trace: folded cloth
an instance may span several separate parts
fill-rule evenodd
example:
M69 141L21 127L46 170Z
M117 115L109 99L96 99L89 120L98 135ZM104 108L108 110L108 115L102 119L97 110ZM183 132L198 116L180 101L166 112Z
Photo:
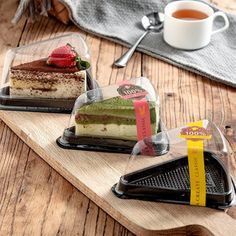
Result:
M70 17L74 24L88 32L95 34L126 46L133 45L144 31L141 25L141 18L145 15L151 12L158 11L163 12L165 7L169 0L94 0L60 0L61 3L66 6ZM173 48L166 44L163 40L163 34L151 32L144 39L140 44L137 50L152 56L158 58L185 69L199 74L220 82L236 87L236 16L226 13L230 22L230 27L223 32L213 35L210 44L204 48L193 51L186 51ZM220 18L216 18L215 22L215 26L220 27L222 23ZM215 11L219 10L215 6L211 5Z
M159 11L163 12L166 4L171 1L165 0L105 0L59 0L66 6L69 11L71 20L79 27L89 32L125 45L132 45L144 31L140 22L142 17L147 14L154 11ZM224 32L213 35L210 44L204 48L199 50L191 51L178 50L169 46L164 42L162 33L149 33L140 44L137 50L168 62L177 66L185 69L224 83L236 87L236 16L227 13L230 23L230 27ZM221 25L221 18L216 18L215 23L216 27ZM211 5L215 11L219 9Z
M62 22L62 23L67 24L69 21L69 17L68 12L65 6L57 0L19 0L19 4L13 19L12 18L12 23L15 24L19 21L22 16L24 15L33 22L41 15L48 16L48 12L51 16L52 15Z

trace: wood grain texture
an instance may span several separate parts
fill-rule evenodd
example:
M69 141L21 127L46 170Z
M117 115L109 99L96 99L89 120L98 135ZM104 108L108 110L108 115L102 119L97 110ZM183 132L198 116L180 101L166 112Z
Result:
M234 0L222 0L224 1L218 0L212 0L208 1L214 4L220 8L224 10L226 10L231 13L235 13L236 11L236 1Z
M0 111L0 116L7 125L13 129L15 133L49 164L99 206L134 233L140 235L212 235L236 235L236 222L233 218L236 210L232 209L228 214L213 209L137 201L123 201L114 197L110 190L111 186L118 181L123 172L128 155L108 154L62 150L56 146L55 139L61 135L68 120L68 115L15 112ZM118 45L84 33L73 26L67 27L52 20L43 18L38 22L31 24L26 24L19 41L20 45L64 34L68 32L80 32L86 39L92 53L93 73L101 85L105 85L133 77L144 75L150 78L158 90L163 104L161 108L163 120L169 129L190 121L205 117L212 119L223 129L227 126L234 124L236 111L235 89L229 87L185 71L145 55L136 52L126 69L119 69L112 68L113 61L121 55L126 49ZM61 228L60 217L69 217L64 222L64 235L75 232L86 235L101 234L109 234L112 228L121 234L120 229L114 221L110 218L106 220L107 215L94 205L90 204L87 197L81 211L89 209L84 219L85 214L78 216L79 220L75 226L77 230L72 232L70 214L65 213L65 207L60 200L64 195L66 199L71 199L66 193L67 189L63 184L52 182L53 187L57 187L56 191L50 189L44 180L49 174L41 168L39 172L34 167L30 173L25 188L31 188L30 192L22 197L22 201L33 199L32 193L38 193L43 198L37 197L39 204L42 198L50 203L50 210L44 209L45 205L35 209L33 204L29 204L28 217L30 224L25 225L24 217L15 214L13 218L18 221L14 230L22 228L28 233L33 233L31 228L40 218L44 225L44 235L48 230L48 235L53 234L57 228ZM36 188L27 183L31 181L44 181ZM60 193L51 196L52 200L48 201L48 191ZM4 178L9 175L3 164L2 169L4 173ZM82 233L81 226L76 225L80 223L85 226ZM7 184L3 184L5 191L9 189ZM57 203L61 207L55 214ZM46 192L42 194L40 187L45 188ZM9 144L5 150L12 150ZM46 210L47 214L46 218L42 215ZM1 137L6 137L8 133L4 133ZM73 203L71 209L76 212ZM80 196L77 201L83 201ZM40 215L37 220L37 210ZM30 159L31 153L26 158ZM3 204L3 210L7 205ZM95 221L97 226L94 229ZM78 204L75 199L74 204ZM18 205L15 209L20 209Z
M111 236L116 235L132 236L132 234L99 208L90 200L69 183L49 166L20 139L2 122L0 122L0 222L0 235L35 235L107 235Z
M0 120L0 235L85 235L106 235L110 236L117 235L131 236L132 234L102 210L95 204L51 168L34 152L26 145ZM17 0L0 1L0 59L0 71L2 71L5 53L10 48L18 46L20 43L25 44L42 39L78 30L72 26L64 26L55 21L42 17L40 21L33 24L27 22L24 18L15 26L10 23L10 21L14 15L17 5ZM33 34L32 32L37 33L37 39L27 36ZM91 42L93 37L88 37Z
M0 64L0 71L2 71L4 60L5 54L8 49L12 47L16 47L17 46L19 42L24 29L25 23L26 25L26 21L24 18L17 24L19 25L14 26L11 24L11 20L13 17L17 7L17 0L11 0L9 1L0 1L0 59L1 57Z

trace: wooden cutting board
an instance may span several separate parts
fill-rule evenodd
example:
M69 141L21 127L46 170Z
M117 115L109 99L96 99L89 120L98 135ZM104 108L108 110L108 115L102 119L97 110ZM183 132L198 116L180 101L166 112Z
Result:
M212 233L218 235L236 235L236 221L224 212L217 210L207 208L161 203L157 203L134 200L122 200L114 196L110 188L118 181L124 170L127 161L128 155L107 153L67 150L58 147L55 141L62 133L69 119L69 115L59 114L48 114L25 112L20 112L0 111L0 118L27 144L51 166L100 207L135 234L140 235L153 235L158 232L162 234L176 233L188 233L193 232L208 235Z
M69 120L69 115L57 114L47 114L23 112L0 111L0 118L27 144L50 165L82 192L113 217L131 231L138 235L178 235L236 235L236 216L235 209L229 211L230 215L222 211L206 208L160 203L147 202L135 200L122 200L115 197L111 191L113 184L119 181L125 167L128 155L77 151L60 149L54 141L61 135ZM66 27L55 21L42 19L34 24L27 23L24 19L15 28L9 23L14 11L10 12L9 9L14 9L13 1L7 1L3 4L6 8L5 13L5 24L1 27L2 37L0 38L1 58L3 58L6 50L17 45L22 45L71 32L79 32L85 37L89 46L92 56L93 73L101 85L106 85L142 75L149 77L160 94L162 119L168 128L173 128L191 121L198 120L202 118L210 118L222 127L236 125L236 89L226 86L177 68L161 61L136 52L127 67L123 69L112 68L112 63L128 49L100 38L89 35L72 25ZM215 0L231 11L236 9L233 0ZM3 64L3 59L0 63L0 70ZM231 140L236 143L233 134ZM9 33L12 37L6 37Z

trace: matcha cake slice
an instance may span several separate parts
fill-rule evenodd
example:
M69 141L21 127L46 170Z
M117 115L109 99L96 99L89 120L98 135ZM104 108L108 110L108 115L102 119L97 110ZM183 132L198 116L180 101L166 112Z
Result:
M124 99L120 97L115 97L113 98L83 106L76 111L75 120L75 134L79 136L99 137L108 138L127 140L137 140L136 116L135 111L132 100ZM152 134L156 134L158 127L158 123L159 117L158 110L156 106L155 102L149 102L151 126Z

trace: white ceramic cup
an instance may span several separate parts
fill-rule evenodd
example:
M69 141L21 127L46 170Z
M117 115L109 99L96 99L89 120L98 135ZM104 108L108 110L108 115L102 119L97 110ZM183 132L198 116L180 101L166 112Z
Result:
M164 25L164 39L167 44L176 48L188 50L193 50L198 49L204 47L210 43L211 37L213 34L221 32L225 30L229 27L229 22L227 17L225 13L218 11L214 12L212 8L206 4L196 1L175 1L168 4L165 8L164 12L165 16ZM208 15L208 17L203 19L199 19L189 20L176 18L171 15L177 11L183 9L188 9L200 11ZM224 20L224 26L221 28L213 31L213 23L215 18L221 16Z

